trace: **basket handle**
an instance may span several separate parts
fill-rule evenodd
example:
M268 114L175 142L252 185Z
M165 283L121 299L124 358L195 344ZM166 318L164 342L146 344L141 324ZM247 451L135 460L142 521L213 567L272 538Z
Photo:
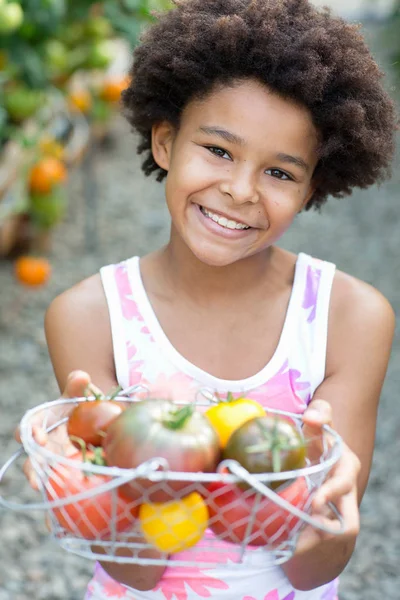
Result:
M292 504L280 496L273 490L265 485L256 478L240 465L237 461L228 459L220 463L229 469L229 471L243 480L263 496L268 498L277 505L291 514L317 529L333 535L338 535L343 534L345 530L345 526L343 518L337 508L332 502L328 502L328 505L335 515L340 525L339 529L334 529L320 522L302 510Z
M91 489L70 496L49 501L26 503L21 503L5 500L0 493L0 506L16 512L20 512L38 510L50 510L58 508L97 496L97 495L111 491L137 478L145 476L152 472L164 467L163 461L157 459L153 459L144 463L138 467L127 471L126 475L112 478L103 484ZM25 453L24 448L21 448L10 457L0 470L0 487L3 478L11 466ZM44 491L43 483L41 484L42 492Z

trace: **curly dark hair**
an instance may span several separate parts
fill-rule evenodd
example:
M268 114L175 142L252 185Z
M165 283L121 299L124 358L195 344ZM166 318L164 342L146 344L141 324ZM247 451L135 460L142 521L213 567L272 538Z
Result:
M142 36L141 43L135 50L130 85L121 97L126 118L141 137L137 152L147 154L141 168L147 176L156 171L160 182L168 174L155 163L151 150L151 131L153 124L166 120L178 127L182 111L191 100L206 97L218 84L231 84L234 80L257 79L284 98L293 100L307 107L320 134L319 160L313 177L317 187L307 207L320 207L329 195L340 197L350 194L353 187L365 188L390 176L397 119L393 103L382 85L382 73L371 55L358 26L332 15L329 9L318 10L306 0L174 0L175 8L161 16Z

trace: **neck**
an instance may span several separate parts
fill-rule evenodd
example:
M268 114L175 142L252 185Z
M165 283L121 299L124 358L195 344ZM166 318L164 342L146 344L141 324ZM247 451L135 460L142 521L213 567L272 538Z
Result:
M163 280L169 282L172 289L180 294L193 299L198 303L203 299L208 302L236 298L248 294L249 290L260 290L265 287L265 283L269 279L266 275L266 271L270 269L275 250L272 246L264 251L226 266L220 267L211 266L203 263L193 254L181 240L172 237L166 247L162 249L158 255L158 261Z

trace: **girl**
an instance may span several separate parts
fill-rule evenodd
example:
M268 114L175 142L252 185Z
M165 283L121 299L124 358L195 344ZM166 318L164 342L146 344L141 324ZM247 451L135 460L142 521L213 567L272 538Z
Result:
M48 309L45 325L50 355L59 384L65 396L81 395L91 380L102 390L144 382L159 391L181 394L184 388L211 387L220 393L244 394L266 405L302 414L306 424L317 429L330 422L348 444L331 477L315 497L312 511L323 520L329 499L335 502L344 516L345 534L336 537L307 527L302 531L294 557L280 568L268 569L262 552L257 565L225 566L209 570L98 564L85 599L185 600L207 597L235 600L334 600L337 596L337 578L352 555L359 527L358 507L367 484L373 450L378 401L388 362L394 328L394 313L385 298L373 288L304 253L297 256L275 246L300 211L322 207L328 196L343 197L355 186L364 188L388 176L394 145L395 116L393 106L381 85L381 74L356 27L315 8L306 0L176 0L174 9L164 15L146 32L134 56L131 84L122 97L128 120L139 134L144 173L165 181L165 196L171 216L171 234L168 244L154 253L110 266L57 297Z

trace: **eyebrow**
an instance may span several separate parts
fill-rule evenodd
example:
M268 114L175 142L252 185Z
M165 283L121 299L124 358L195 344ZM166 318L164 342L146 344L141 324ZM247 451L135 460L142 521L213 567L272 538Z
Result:
M215 135L228 142L237 145L241 146L245 146L246 142L243 138L229 131L219 127L215 126L200 126L199 131L208 135ZM288 163L295 165L299 167L303 170L307 172L311 169L310 168L306 161L300 157L291 155L284 153L277 153L276 158L280 161Z
M239 136L233 133L219 127L209 126L201 126L198 130L208 135L215 135L226 141L237 145L244 146L245 144L245 140Z
M309 165L301 158L297 156L294 156L283 153L279 153L275 156L277 156L278 160L295 165L301 168L305 171L308 172L310 169Z

